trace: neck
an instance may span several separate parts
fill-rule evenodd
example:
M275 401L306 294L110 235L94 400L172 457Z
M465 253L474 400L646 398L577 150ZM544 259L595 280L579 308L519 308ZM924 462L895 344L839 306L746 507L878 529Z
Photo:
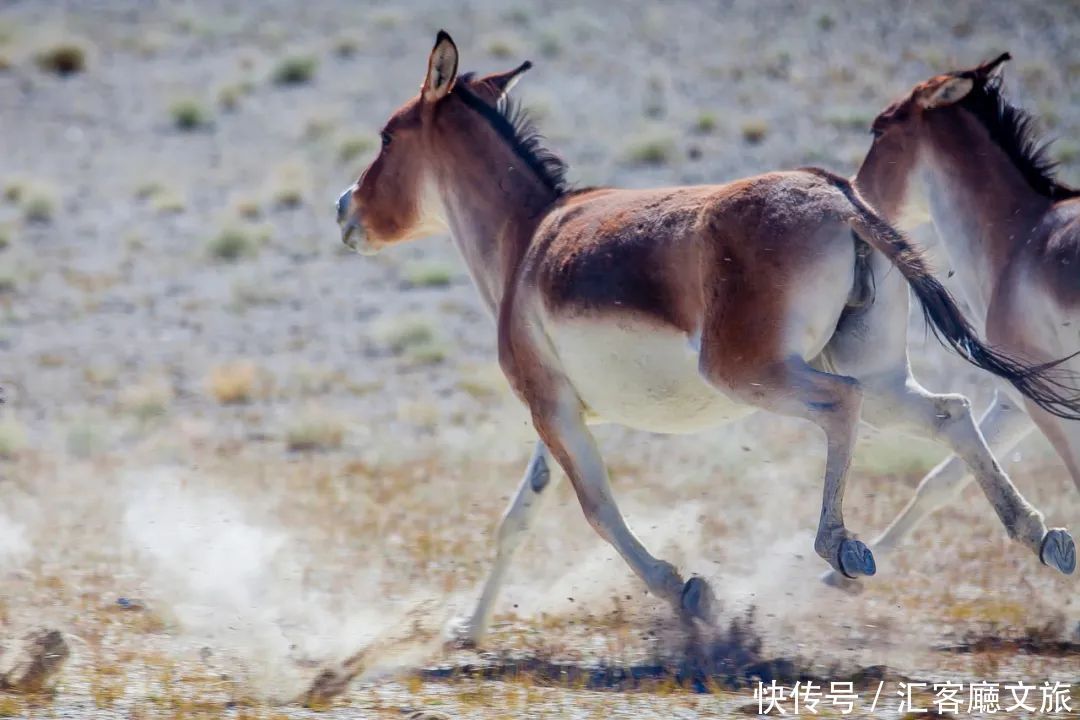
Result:
M482 160L475 157L451 157L436 171L436 182L453 240L462 254L475 284L488 308L496 318L508 284L514 277L538 224L557 197L504 143L495 141L487 144L490 150Z
M1006 154L989 136L982 127L973 127L967 132L962 150L958 151L954 138L948 146L943 138L930 138L920 170L926 188L931 219L962 285L968 301L984 326L987 308L1003 271L1018 249L1028 243L1041 218L1052 203L1049 199L1035 191ZM975 119L967 119L970 124L977 125Z

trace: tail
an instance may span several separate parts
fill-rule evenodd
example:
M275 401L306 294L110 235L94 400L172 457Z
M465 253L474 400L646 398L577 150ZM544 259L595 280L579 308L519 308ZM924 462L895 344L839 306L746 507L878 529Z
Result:
M1065 419L1080 420L1080 392L1074 375L1061 366L1076 354L1052 362L1032 365L995 350L981 341L949 292L934 276L922 251L872 209L849 181L841 177L815 169L814 173L825 178L843 193L854 211L846 218L852 229L875 249L885 255L906 279L921 304L924 316L939 341L956 352L968 362L1008 381L1021 393L1049 413Z

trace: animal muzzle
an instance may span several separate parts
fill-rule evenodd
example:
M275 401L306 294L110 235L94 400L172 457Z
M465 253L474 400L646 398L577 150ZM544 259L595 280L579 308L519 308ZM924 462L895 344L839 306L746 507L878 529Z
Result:
M336 204L336 214L337 222L341 230L341 238L343 243L352 250L360 252L363 248L365 234L357 212L352 212L352 196L357 186L351 185L339 197Z

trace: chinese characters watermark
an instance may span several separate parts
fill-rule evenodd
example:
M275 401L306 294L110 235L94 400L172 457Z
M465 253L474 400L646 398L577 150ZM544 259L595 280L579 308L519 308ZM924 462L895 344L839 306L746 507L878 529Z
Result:
M887 692L884 680L862 693L856 691L853 682L829 682L828 687L813 681L799 681L790 686L782 685L773 680L768 684L759 682L754 690L754 698L758 704L758 712L763 715L836 714L847 715L884 710L891 699L896 699L889 707L906 714L934 713L938 714L1009 714L1021 711L1049 716L1074 712L1070 684L1046 681L1040 685L1017 682L944 682L936 683L905 681L897 682L895 692Z

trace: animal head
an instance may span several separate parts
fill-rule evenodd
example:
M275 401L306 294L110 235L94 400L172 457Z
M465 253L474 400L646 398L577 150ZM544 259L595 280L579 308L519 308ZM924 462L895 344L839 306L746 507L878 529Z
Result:
M522 74L532 66L526 62L511 70L479 77L458 74L459 57L457 47L448 33L440 30L429 56L419 93L399 107L389 118L380 132L381 148L373 161L338 199L336 209L343 243L361 253L373 253L386 246L445 231L447 222L439 195L439 169L450 163L469 162L470 154L462 145L471 139L483 138L484 109L493 112Z
M1002 65L1012 57L1006 52L993 60L969 69L936 75L914 86L905 96L888 106L872 123L873 143L857 175L857 182L861 191L893 221L906 228L930 219L925 189L917 177L930 133L951 133L956 139L951 145L954 152L961 153L969 145L962 134L969 128L960 114L966 100L974 93L992 92L997 99ZM977 122L974 116L966 119Z

